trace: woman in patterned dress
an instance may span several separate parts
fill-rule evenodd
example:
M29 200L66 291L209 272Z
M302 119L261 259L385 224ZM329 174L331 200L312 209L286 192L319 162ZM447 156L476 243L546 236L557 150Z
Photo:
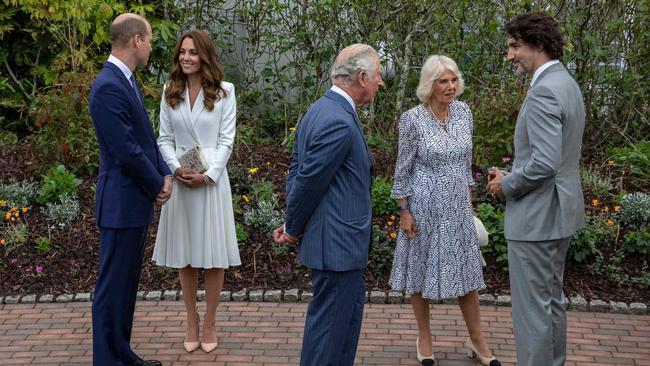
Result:
M483 336L480 323L480 310L477 291L485 288L477 236L472 218L471 189L473 182L471 172L472 142L472 115L468 105L455 99L463 92L463 80L455 62L447 57L433 54L425 63L421 72L417 95L422 103L402 114L399 124L399 146L392 197L398 200L401 220L390 281L391 288L409 293L419 332L416 344L418 360L425 365L434 365L429 318L429 301L458 297L460 307L470 335L465 344L471 357L477 356L483 365L496 366L501 364L493 356Z

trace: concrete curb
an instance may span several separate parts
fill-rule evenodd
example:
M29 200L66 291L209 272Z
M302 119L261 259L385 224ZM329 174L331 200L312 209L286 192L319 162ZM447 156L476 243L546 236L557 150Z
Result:
M263 290L259 289L249 290L245 289L237 292L221 291L220 300L225 302L233 301L271 302L295 303L299 302L306 303L310 301L313 296L312 292L295 289L277 290L279 289ZM610 301L594 300L588 301L581 296L574 296L567 299L567 309L572 311L589 312L601 312L625 314L637 314L641 315L650 314L648 304L637 302L628 303L616 301ZM93 293L77 293L56 295L48 294L38 295L34 294L22 295L8 295L0 296L0 304L66 303L71 302L89 302L93 298ZM381 291L371 290L366 293L366 302L374 304L399 304L410 303L409 297L400 292L394 291ZM137 295L137 301L177 301L182 300L183 292L175 290L167 290L165 291L140 291ZM511 297L507 295L480 294L479 299L481 306L496 306L511 307ZM456 298L435 301L431 302L435 304L457 304ZM200 290L196 297L200 301L205 301L205 292Z

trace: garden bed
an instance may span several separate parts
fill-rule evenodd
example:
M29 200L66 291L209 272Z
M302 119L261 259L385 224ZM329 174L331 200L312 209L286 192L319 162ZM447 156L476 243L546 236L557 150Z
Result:
M94 206L94 186L97 176L81 176L82 181L78 188L79 214L71 225L61 230L48 230L41 206L34 205L18 219L26 221L29 231L26 243L9 250L0 248L0 295L35 294L53 294L91 292L94 288L98 257L98 230L95 225ZM310 288L309 270L299 264L294 248L283 249L272 245L272 239L261 231L248 225L241 225L249 238L239 246L243 265L226 271L225 290ZM250 210L254 202L249 196L251 182L270 181L282 207L284 194L284 181L290 161L284 147L261 145L250 146L240 145L233 153L229 167L233 191L241 202L237 222L243 223L243 211ZM566 295L580 295L589 300L595 299L650 303L650 294L647 284L623 282L604 275L594 275L587 263L580 264L569 261L566 268L565 291ZM51 164L46 157L38 157L25 146L3 146L0 160L0 182L11 179L40 181L43 174ZM159 209L150 228L140 283L140 291L181 289L175 270L155 266L151 259ZM487 289L483 292L491 294L509 294L508 274L500 269L504 265L497 263L495 255L486 255L487 264L485 275ZM377 270L377 266L391 261L389 250L375 252L374 271L369 270L366 277L368 289L388 290L389 265ZM631 275L642 275L646 273L646 256L624 256L618 267L621 272ZM375 215L374 222L384 245L397 228L397 220L387 215ZM376 175L391 176L395 159L382 152L376 152L375 157ZM52 243L49 250L36 250L35 240L48 236Z

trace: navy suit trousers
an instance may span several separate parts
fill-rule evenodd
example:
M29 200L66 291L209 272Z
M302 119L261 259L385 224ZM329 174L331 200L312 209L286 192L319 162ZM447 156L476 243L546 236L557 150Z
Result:
M110 229L100 228L100 256L99 270L92 307L93 343L93 366L127 366L134 363L139 358L130 348L131 332L137 292L148 226L125 229Z
M340 272L312 270L312 277L313 297L307 310L300 365L305 366L352 366L354 362L362 320L365 300L365 285L364 270L359 270Z

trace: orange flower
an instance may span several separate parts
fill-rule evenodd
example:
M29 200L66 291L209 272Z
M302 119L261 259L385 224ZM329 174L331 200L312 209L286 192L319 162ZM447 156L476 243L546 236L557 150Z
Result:
M394 232L392 232L388 235L394 240L397 238L397 234Z
M610 226L614 224L614 221L612 219L608 219L607 221L607 225Z
M393 221L387 221L387 225L392 226L393 225Z
M11 218L11 212L7 212L5 216L5 219L8 220Z
M396 216L395 215L391 215L390 218L391 220L395 220L396 218Z
M20 216L19 215L19 212L15 212L14 215L16 217Z
M619 212L620 210L620 206L617 205L616 204L613 208L615 212Z
M613 166L614 164L614 160L608 160L608 165Z
M594 199L592 200L592 204L594 207L598 207L600 202L599 201L598 199Z
M12 222L16 220L15 219L14 217L10 217L12 218L10 219Z
M6 244L6 240L4 239L0 239L0 245L5 245Z
M24 207L20 210L24 213L25 213L29 210L25 207Z
M601 210L603 212L607 213L609 210L608 206L604 206Z

